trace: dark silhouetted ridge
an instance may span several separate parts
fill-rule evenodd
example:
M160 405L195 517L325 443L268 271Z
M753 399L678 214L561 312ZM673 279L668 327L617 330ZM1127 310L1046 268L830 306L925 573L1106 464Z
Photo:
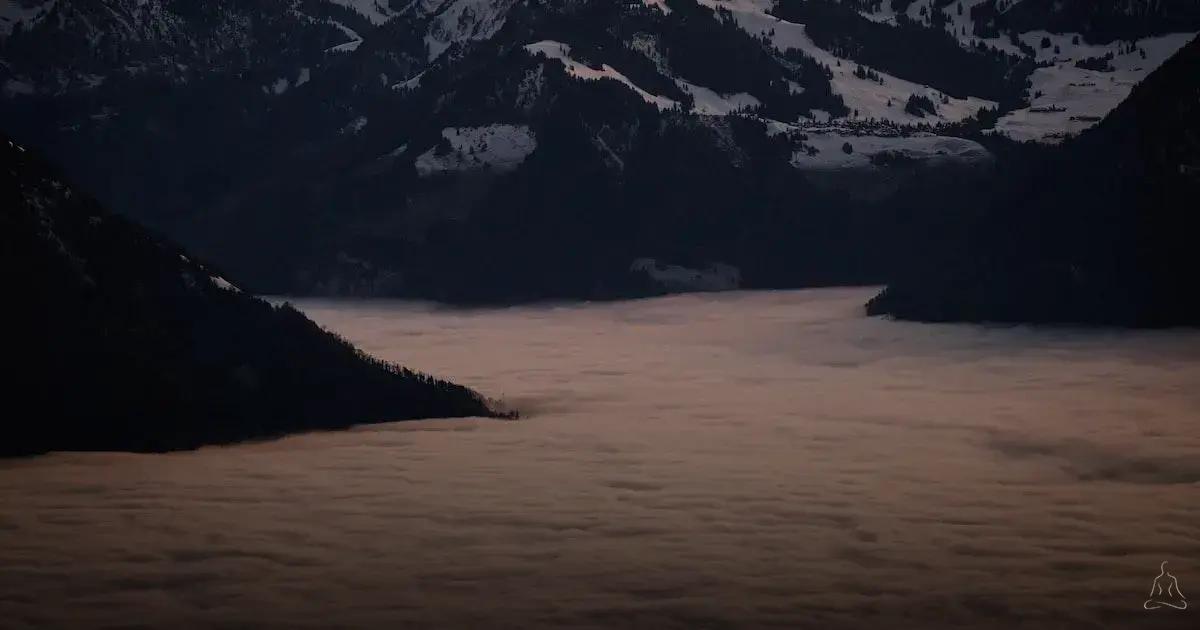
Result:
M1197 202L1200 197L1200 41L1195 39L1133 91L1132 96L1095 128L1059 150L1034 155L1002 195L995 199L974 231L949 247L942 260L892 284L867 305L870 314L925 321L1024 322L1158 327L1200 324L1200 295L1195 288L1200 272L1200 260L1195 253L1200 224Z
M423 418L495 415L474 391L368 357L287 305L276 306L238 291L214 270L192 260L177 247L108 212L20 146L0 136L0 228L4 245L0 257L8 340L5 419L0 425L0 455L32 454L54 450L166 451L309 430L345 428L357 423Z

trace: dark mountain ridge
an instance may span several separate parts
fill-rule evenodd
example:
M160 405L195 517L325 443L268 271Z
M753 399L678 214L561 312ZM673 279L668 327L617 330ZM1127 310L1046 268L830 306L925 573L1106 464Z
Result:
M1200 217L1195 211L1200 187L1200 41L1196 39L1154 73L1099 125L1056 151L1033 156L1008 184L957 249L944 250L941 263L922 268L891 285L868 305L868 313L928 321L979 321L1059 323L1157 327L1200 324L1200 295L1193 289L1200 267L1194 248Z
M179 248L106 211L19 145L0 137L0 226L4 235L0 272L7 294L8 329L15 339L7 358L12 369L5 397L12 411L0 425L0 455L11 456L58 450L165 451L272 436L298 431L345 428L358 423L433 417L494 416L486 401L471 390L368 357L287 305L276 306L240 292L213 268L194 261Z

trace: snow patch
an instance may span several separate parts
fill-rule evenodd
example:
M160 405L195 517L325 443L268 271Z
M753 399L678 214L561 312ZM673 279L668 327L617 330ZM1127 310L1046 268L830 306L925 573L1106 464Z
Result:
M882 0L877 8L873 11L860 10L859 14L872 21L897 26L896 14L890 0ZM975 0L979 2L985 0Z
M391 89L399 91L407 91L414 90L420 87L422 77L426 73L423 71L410 78L395 84L391 86Z
M430 27L425 39L429 54L429 62L437 59L453 44L490 39L503 26L508 11L518 0L415 0L406 10L415 12L419 15L431 17Z
M11 97L19 95L33 95L36 91L33 85L27 82L11 79L4 82L2 90L3 94L7 97Z
M681 79L675 79L676 84L684 91L691 95L694 100L694 112L705 115L723 116L740 111L750 111L761 107L761 102L753 96L747 93L740 93L729 95L722 95L708 88L690 83Z
M219 289L236 293L241 293L240 289L225 279L219 276L209 276L210 282Z
M1080 133L1096 124L1128 97L1134 87L1194 38L1195 34L1177 33L1137 41L1131 51L1126 42L1115 42L1109 46L1099 47L1084 45L1064 49L1053 66L1038 68L1031 76L1032 87L1028 92L1030 107L1013 111L1001 117L994 130L1015 140L1055 143ZM1076 62L1081 59L1104 56L1110 52L1114 53L1110 63L1112 71L1091 70L1077 67ZM1121 53L1123 45L1128 52Z
M537 147L535 133L526 125L495 124L481 127L446 128L442 130L442 147L434 147L417 157L415 164L418 174L423 177L445 172L479 170L487 168L502 172L515 170Z
M768 13L773 7L775 0L696 0L701 4L710 8L723 8L731 11L737 24L744 30L757 38L766 37L778 51L797 49L831 70L834 75L831 82L834 93L841 95L846 105L857 118L883 120L908 124L957 122L976 115L981 108L997 108L997 102L973 97L964 99L952 98L930 87L904 80L873 69L882 79L882 84L874 80L855 76L855 71L861 64L835 55L817 46L807 34L805 26L783 20ZM936 114L924 117L916 116L905 111L905 105L909 97L914 94L928 97L938 105Z
M352 135L357 134L365 128L369 122L368 118L363 116L359 116L343 127L340 133L344 135Z
M332 3L349 8L366 17L372 24L377 25L383 24L396 15L396 12L392 10L389 6L388 0L326 0Z
M548 58L558 60L563 64L568 74L574 77L584 80L594 80L607 79L619 82L631 89L648 103L656 106L661 110L667 110L679 106L678 102L666 97L651 94L638 87L624 75L605 63L600 70L594 69L570 57L571 48L568 44L547 40L527 45L525 49L535 55L543 55Z
M330 21L330 24L342 31L351 41L329 48L324 52L331 53L345 53L354 52L363 43L363 39L357 32L341 23L336 21Z
M832 171L856 169L885 169L901 166L936 166L944 164L982 164L992 161L992 156L982 145L967 139L922 133L887 136L854 134L834 128L792 128L786 130L797 130L806 135L805 148L794 153L791 164L800 170L819 171ZM769 130L777 133L783 129L769 126Z
M642 3L646 6L655 8L661 11L665 15L669 15L671 11L670 7L666 4L666 0L642 0Z

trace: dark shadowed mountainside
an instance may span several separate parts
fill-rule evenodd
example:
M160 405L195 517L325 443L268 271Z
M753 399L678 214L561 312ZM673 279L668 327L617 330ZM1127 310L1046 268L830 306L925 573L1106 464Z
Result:
M915 320L1075 323L1153 327L1200 324L1200 295L1194 289L1200 266L1194 250L1200 223L1195 204L1200 195L1200 40L1194 40L1137 88L1130 97L1098 126L1058 151L1030 159L968 237L946 252L939 263L922 269L889 287L868 304L868 312Z
M0 270L6 296L4 309L10 337L5 399L10 411L0 426L0 457L58 450L108 450L163 451L272 436L295 431L345 428L357 423L424 418L494 415L480 396L469 389L370 358L287 305L276 306L243 293L210 268L189 259L181 249L108 212L19 145L0 138L0 231L4 236Z

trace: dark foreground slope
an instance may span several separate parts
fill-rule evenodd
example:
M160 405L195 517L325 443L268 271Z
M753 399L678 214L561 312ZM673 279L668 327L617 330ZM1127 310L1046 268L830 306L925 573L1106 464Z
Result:
M420 418L492 415L483 399L471 390L372 359L288 306L274 306L242 293L172 245L105 211L18 145L0 137L0 277L5 291L4 318L7 322L5 420L0 421L0 455L30 454L52 450L171 450L314 429L342 428L356 423Z
M1024 156L1023 173L1015 175L1007 193L996 199L977 228L947 251L940 262L891 285L867 305L869 314L928 321L1071 323L1146 327L1200 325L1200 294L1195 288L1200 269L1196 248L1200 225L1197 201L1200 197L1200 40L1193 41L1150 77L1100 125L1058 151Z

